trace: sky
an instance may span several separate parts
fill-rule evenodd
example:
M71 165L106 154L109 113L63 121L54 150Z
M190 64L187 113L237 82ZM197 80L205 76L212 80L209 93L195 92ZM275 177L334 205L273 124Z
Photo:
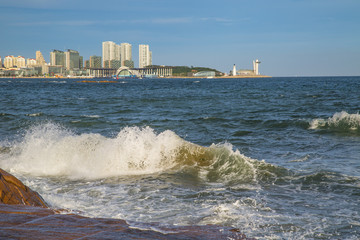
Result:
M71 49L79 51L86 61L92 55L102 56L102 41L113 41L118 44L125 42L132 44L132 53L135 66L138 66L138 44L148 44L152 53L154 65L211 67L228 74L235 63L237 69L252 69L252 61L258 58L261 62L259 69L261 74L273 76L360 76L360 0L354 0L143 0L103 0L99 1L89 0L0 0L0 58L10 55L34 58L37 50L42 52L48 63L52 49L63 50Z

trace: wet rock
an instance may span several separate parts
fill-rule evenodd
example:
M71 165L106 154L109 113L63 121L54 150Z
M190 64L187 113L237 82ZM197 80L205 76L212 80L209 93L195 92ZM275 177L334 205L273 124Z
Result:
M161 239L165 240L169 239L173 240L182 239L205 239L209 240L234 239L234 240L247 239L245 235L236 230L230 228L212 225L200 226L180 226L182 227L172 226L166 227L153 224L148 224L140 223L130 224L123 220L117 219L89 218L71 214L58 214L50 209L46 208L18 205L10 205L0 204L0 239L97 239Z
M73 214L69 214L69 212L50 209L38 193L33 191L12 175L0 169L0 239L165 239L206 239L210 240L231 239L237 240L244 239L249 239L237 229L226 227L213 225L199 226L161 226L156 224L140 223L130 224L123 220L119 219L88 218Z
M36 192L33 191L22 183L22 182L12 175L0 168L0 203L7 204L16 204L27 205L32 206L47 207L47 205L40 195Z

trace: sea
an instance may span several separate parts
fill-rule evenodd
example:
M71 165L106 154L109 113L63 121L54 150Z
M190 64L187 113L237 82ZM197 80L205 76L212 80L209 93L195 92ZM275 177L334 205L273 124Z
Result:
M33 190L38 192L51 207L92 218L105 218L124 219L134 228L146 229L147 224L155 223L161 226L184 226L213 225L237 228L249 237L260 239L360 239L360 77L274 77L270 78L184 79L136 79L107 82L102 79L93 79L89 82L73 79L34 78L30 79L0 78L0 167L14 175Z

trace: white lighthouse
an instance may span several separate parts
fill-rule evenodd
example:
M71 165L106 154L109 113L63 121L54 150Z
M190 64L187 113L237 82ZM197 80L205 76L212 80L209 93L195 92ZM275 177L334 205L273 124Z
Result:
M236 65L234 64L232 72L232 75L235 76L237 75L236 70Z
M255 75L259 75L259 65L261 62L257 59L253 61L253 65L254 73Z

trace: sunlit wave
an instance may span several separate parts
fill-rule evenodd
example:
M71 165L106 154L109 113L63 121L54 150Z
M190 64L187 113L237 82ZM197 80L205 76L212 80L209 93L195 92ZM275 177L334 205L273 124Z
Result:
M168 130L157 134L152 128L127 127L123 129L113 138L105 137L99 134L82 134L78 135L63 127L52 123L46 123L34 126L27 131L21 140L14 143L4 151L0 158L1 165L6 169L38 176L62 176L73 178L95 179L128 175L139 175L159 173L166 171L180 171L185 168L191 168L199 178L209 182L246 183L254 183L265 178L277 177L281 171L281 168L245 156L237 150L233 150L233 146L229 143L221 144L214 144L209 147L200 146L184 140L172 131Z

